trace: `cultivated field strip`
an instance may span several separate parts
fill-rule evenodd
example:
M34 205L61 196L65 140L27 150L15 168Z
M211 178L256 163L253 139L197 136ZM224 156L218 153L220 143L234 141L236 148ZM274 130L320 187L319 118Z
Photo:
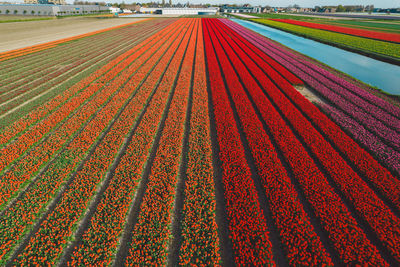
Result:
M109 39L104 37L114 36L118 38L123 38L120 34L125 32L126 33L131 32L132 29L140 25L144 26L144 24L150 23L158 24L164 20L155 21L151 22L149 21L143 20L135 23L129 26L123 27L117 30L113 30L109 29L101 33L90 36L83 38L77 38L77 40L70 40L56 46L56 47L45 50L27 55L8 60L2 63L0 70L0 75L6 75L8 71L13 70L17 70L16 66L18 65L22 66L24 62L29 63L23 67L29 69L40 63L38 61L38 59L44 62L48 62L53 56L57 56L60 51L58 50L65 48L68 52L70 48L73 51L85 44L90 44L90 41L97 41L106 42L110 41ZM51 58L43 58L43 55L49 55Z
M22 123L19 121L14 124L17 128L6 129L2 141L3 144L10 141L15 136L21 135L17 140L21 141L26 136L35 136L36 139L32 139L30 143L24 143L27 144L32 144L40 138L37 134L39 129L42 134L45 134L47 129L51 130L57 123L65 121L69 114L66 109L71 111L78 107L82 107L81 103L85 103L86 99L90 99L91 95L87 93L92 91L92 94L98 94L101 90L96 89L103 89L103 85L108 81L119 75L119 72L128 66L137 59L143 49L142 44L147 44L144 42L134 49L139 51L132 50L121 56L122 61L117 61L113 62L84 81L74 85L65 95L59 95L60 98L54 99L45 106L55 107L56 111L50 109L49 112L43 113L38 115L34 113L29 114L28 118L28 122ZM22 127L28 123L29 123L29 129ZM117 63L119 64L110 71L114 64L112 63ZM18 144L14 141L12 145L15 148ZM126 60L123 58L129 55ZM39 122L37 125L35 119ZM9 148L11 146L7 146L5 149ZM61 101L61 105L57 106ZM44 116L44 120L40 119ZM64 102L61 100L68 100ZM45 124L48 127L44 127ZM86 95L86 97L81 97Z
M110 263L114 257L113 253L118 244L118 238L122 233L124 226L124 221L135 193L135 190L140 180L146 160L156 134L160 119L167 103L168 95L172 95L173 91L172 85L177 73L178 69L174 68L168 68L172 61L170 60L182 60L178 57L172 57L182 41L184 30L172 44L169 51L161 60L148 83L144 85L147 88L156 90L150 102L146 103L146 109L141 113L140 118L135 125L134 131L130 134L127 145L125 146L117 167L114 171L114 175L110 179L109 185L105 190L99 201L99 203L83 236L82 241L75 250L71 259L72 263L78 262L85 263L89 255L97 264ZM181 27L185 26L187 28L189 22L185 22ZM97 253L100 249L101 253Z
M79 60L74 62L73 67L70 63L69 70L66 72L59 70L52 74L39 79L32 84L34 87L30 89L28 85L24 84L22 91L23 93L18 95L14 98L1 104L0 111L2 115L9 113L12 110L17 110L19 114L21 112L17 109L19 105L26 105L28 99L30 100L37 98L42 98L52 93L52 91L59 91L55 93L57 94L66 89L65 85L83 70L85 70L90 66L91 68L96 65L101 66L103 62L102 58L108 54L115 56L124 52L131 47L135 45L135 43L141 40L140 34L133 38L127 38L123 44L124 46L119 45L114 47L106 47L99 45L100 49L96 55L92 55L86 60L82 60L78 58ZM151 20L144 28L148 30L147 34L153 33L157 29ZM130 26L132 34L138 32L140 28L135 26ZM73 42L78 43L86 40L83 39ZM89 52L90 47L86 47L84 51ZM104 49L108 49L108 52L104 53ZM62 45L68 47L68 44ZM120 29L117 31L121 31L124 29ZM158 26L162 28L164 26Z
M326 166L331 162L335 164L332 166L326 167L324 172L328 172L335 181L339 185L338 187L345 192L344 194L350 201L357 201L361 195L366 194L370 194L370 197L368 197L362 202L356 203L352 203L352 205L356 210L359 208L358 212L361 216L365 216L364 219L370 223L370 227L374 229L375 232L378 236L381 235L381 240L385 245L392 255L397 258L396 251L396 245L392 246L392 244L397 244L398 236L397 232L399 228L397 224L398 219L392 213L376 196L365 184L359 177L357 182L350 183L351 179L355 179L357 176L355 173L351 174L352 170L348 167L344 167L347 165L342 165L342 167L333 166L340 163L339 156L335 157L330 160L331 154L326 154L326 149L330 146L322 146L324 150L322 150L316 153L317 157L325 155L327 156L323 160L319 160L319 165L324 165ZM318 149L316 145L317 138L312 141L307 141L308 138L313 137L310 133L304 134L297 132L301 135L298 137L304 140L302 141L311 146L311 150ZM299 131L306 130L305 125L300 123L300 122L298 115L291 120L291 122L295 130ZM269 115L268 120L266 116L265 121L270 125L274 125L271 123L273 118L271 114L271 110L268 108L268 113L264 113ZM369 213L370 212L375 213L375 215L369 214L371 215L366 214L365 206L369 202L373 202L378 200L367 209ZM364 188L358 193L353 192L355 184L359 185ZM386 228L385 231L392 232L393 236L388 237L387 233L382 233L381 228L379 228L382 226ZM349 173L348 179L343 179L343 167L345 168L346 172ZM281 112L286 112L290 111L286 102L285 108L281 108ZM264 108L265 110L266 104L264 103L259 106L260 112ZM277 91L273 90L269 90L266 94L276 94ZM389 216L386 218L380 218L381 215L377 215L384 211L385 215L383 216ZM340 170L340 176L337 176L334 172L336 170ZM255 102L260 101L261 97L255 97L254 100ZM388 181L396 182L396 178L388 176L392 179ZM263 85L263 88L271 88L267 85ZM348 183L349 185L348 189L346 189L345 183ZM257 86L250 86L252 91ZM377 205L382 208L375 209L375 205ZM240 70L238 76L244 72ZM249 79L245 78L244 81L249 82ZM295 127L295 123L299 123L299 126ZM365 259L371 260L369 255ZM396 190L396 187L392 187L391 190ZM279 102L275 102L275 105L279 105ZM275 101L280 98L275 98ZM350 196L354 193L353 197ZM393 230L387 229L388 227ZM236 63L235 66L239 66ZM281 137L278 139L282 139L282 135ZM284 148L283 144L281 148ZM350 186L352 190L350 192ZM246 58L242 56L241 58ZM380 224L381 226L376 226ZM250 94L252 95L251 90ZM282 134L282 131L279 132ZM273 100L272 96L270 96ZM364 193L360 193L363 191Z
M16 121L10 126L4 129L3 128L0 144L2 145L13 140L13 139L39 123L44 119L46 119L61 108L72 101L78 94L82 94L95 80L104 81L111 78L111 76L104 76L112 70L113 70L114 75L119 74L112 68L115 64L120 63L135 52L135 50L129 50L107 64L102 68L71 87L66 91L58 95L50 101L34 110L24 117ZM138 49L147 42L143 42L134 49Z
M75 73L75 67L79 71L82 67L86 67L91 64L95 63L102 55L104 47L100 44L96 44L92 47L86 44L85 48L90 52L83 55L79 54L74 57L71 56L69 60L61 62L57 66L57 62L50 62L51 66L45 66L41 65L39 69L45 69L45 71L37 71L37 69L32 70L33 75L26 77L15 83L6 82L7 86L3 86L4 90L8 90L8 93L2 95L3 105L10 103L13 99L23 97L28 92L35 90L35 96L46 91L46 89L52 88L54 83L51 81L54 79L60 80L71 75L71 74ZM106 46L106 49L112 49L116 46L114 42L113 46ZM119 47L126 46L128 39L127 37L126 40ZM40 90L35 89L39 86Z
M333 20L330 20L326 21L319 21L319 23L321 23L331 25L336 25L338 26L352 28L369 30L374 31L386 32L391 33L395 33L400 34L400 27L395 23L393 24L389 22L389 23L369 21L347 20L339 20L341 21Z
M45 208L38 204L41 203L46 204L56 192L59 187L62 183L75 168L83 158L86 152L102 131L118 109L124 103L123 99L127 91L135 89L124 86L133 76L137 68L143 65L147 60L146 58L152 54L157 50L157 46L149 44L143 48L145 57L141 57L137 60L137 56L133 55L131 61L135 60L135 64L131 65L109 84L101 94L97 94L91 103L86 105L77 113L71 118L70 122L63 125L64 127L59 129L51 135L49 139L45 140L48 145L43 144L37 147L36 156L33 152L29 154L33 158L25 157L16 170L20 172L29 164L31 165L34 160L38 169L41 164L46 164L46 158L37 155L37 153L49 153L51 147L59 147L60 137L67 135L78 127L83 129L74 137L72 141L66 144L66 148L58 154L56 159L50 163L50 166L34 180L34 184L28 187L13 205L9 207L3 212L1 220L10 223L12 220L7 219L7 215L13 217L20 225L18 233L6 232L4 234L11 238L15 234L22 233L24 229L23 225L26 227L33 218L29 216L22 218L16 215L18 211L25 215L27 210L32 214L40 212ZM24 173L22 177L25 180L19 180L7 187L2 187L3 189L15 194L15 190L22 183L30 178L28 173ZM14 177L13 172L8 172L2 181L11 181L7 177ZM104 83L97 81L93 87L98 90ZM40 194L43 187L47 188L46 195ZM37 192L37 197L42 201L38 203L38 199L33 199L34 192ZM29 203L34 204L37 209L31 209ZM29 197L29 202L25 203L22 199ZM114 112L107 112L107 108L112 108ZM118 73L118 68L114 68L115 72ZM1 195L5 197L10 194Z
M322 105L322 107L335 117L343 118L343 120L336 120L339 124L347 126L345 129L350 131L365 148L383 164L388 167L399 175L400 171L400 164L399 166L400 154L397 148L400 144L398 140L395 136L398 136L398 132L390 129L387 134L384 129L388 129L382 122L378 120L380 114L384 111L396 118L396 122L400 117L400 109L397 107L384 101L360 88L338 77L334 78L333 75L309 62L297 58L287 51L279 47L270 41L257 35L236 24L224 20L223 22L233 27L237 32L245 37L262 51L279 62L299 77L321 97L330 101L331 105ZM368 110L361 110L359 105L347 102L337 93L341 91L357 95L360 97L381 109L374 117L370 116ZM376 134L374 130L378 132L381 134ZM379 129L383 125L383 130ZM329 82L323 83L328 80ZM331 85L330 89L327 88Z
M21 62L25 64L13 64L17 69L13 72L8 71L7 75L10 79L3 79L3 84L8 86L2 86L2 100L4 101L16 96L21 92L26 92L39 85L47 83L52 79L57 77L61 74L63 74L82 64L97 58L104 52L104 49L111 50L117 47L129 47L129 43L133 42L131 35L135 33L138 37L151 29L154 30L158 29L152 23L144 23L143 27L136 25L127 27L114 31L104 33L69 43L64 44L53 51L48 51L39 58L34 60L39 64L29 64L23 70L20 65L26 65L25 60ZM64 56L68 54L67 58Z
M229 88L239 88L234 92L227 92L232 103L233 109L237 115L240 122L240 127L248 138L248 145L255 160L255 165L258 170L259 176L265 191L265 195L270 198L268 204L274 217L275 224L279 229L282 234L284 239L283 243L288 252L288 255L301 256L296 252L301 246L304 251L301 260L288 256L290 262L294 264L303 264L310 263L313 265L332 264L331 259L327 256L323 247L298 199L297 193L292 185L284 167L280 162L280 160L267 134L263 129L263 125L252 108L250 101L246 101L247 97L242 85L238 79L226 79ZM235 47L229 48L229 45L217 31L215 27L217 25L212 25L214 29L214 43L220 42L222 44L214 46L218 52L225 74L235 72L228 60L230 57L233 65L244 68L238 57L234 55L234 51L240 50ZM298 225L301 221L303 225L304 229L298 229L296 235L291 232L291 225ZM286 205L277 205L280 198L287 199ZM227 55L224 54L221 45L223 45L226 49ZM290 224L279 224L280 221L291 222ZM310 258L314 258L314 262L310 262ZM296 239L300 235L302 239ZM312 251L312 254L305 254ZM265 153L265 151L270 151L270 153ZM282 191L278 191L281 187ZM293 241L298 240L299 243Z
M205 48L207 60L207 64L210 86L212 94L212 103L214 112L216 128L220 153L219 154L222 170L222 180L224 188L226 212L228 217L229 227L231 234L231 240L235 257L235 262L239 264L244 264L249 263L259 265L269 264L273 262L273 258L270 241L268 236L267 223L258 199L257 193L251 175L250 169L246 161L244 149L242 145L232 112L230 108L224 88L225 86L221 72L219 70L217 58L213 50L212 44L208 30L203 19L203 27Z
M147 180L146 187L136 220L136 224L133 229L127 229L127 231L132 231L129 253L126 258L126 265L134 266L149 260L158 264L163 264L166 260L167 249L169 234L169 226L171 222L171 213L179 167L179 163L181 158L182 144L190 84L196 40L197 31L200 20L195 20L190 26L175 55L176 57L170 62L169 67L176 69L178 72L173 84L173 94L170 99L169 108L164 116L159 133L159 137L155 154L151 167L147 175L142 178Z
M391 199L393 205L398 202L397 198L390 194L398 195L398 182L388 171L383 168L364 151L360 148L349 138L345 135L331 122L312 105L307 101L299 101L303 98L298 97L299 93L295 91L287 84L280 82L279 79L274 79L283 89L284 93L291 98L300 110L306 110L302 114L308 115L312 122L315 121L314 126L322 129L321 134L325 134L331 139L331 143L339 152L339 153L350 161L350 165L355 167L358 171L362 173L364 179L375 185L379 189L378 191L386 192L387 199ZM261 61L262 59L254 55L253 60L257 63ZM257 49L250 44L249 44L251 49ZM247 58L244 54L241 58ZM256 70L256 68L251 68L252 70ZM245 45L243 49L247 49ZM248 55L252 55L251 51ZM307 110L313 111L309 113ZM238 48L236 51L240 51ZM369 165L367 169L367 164Z
M56 48L45 51L40 55L36 55L29 63L29 59L22 59L9 65L11 66L3 71L1 86L2 85L8 85L6 86L2 86L1 94L12 92L26 81L32 82L38 77L53 73L61 66L66 66L84 57L94 53L104 46L112 48L114 46L119 44L117 43L113 43L109 32L91 37L85 38L77 42L73 42L69 44L65 44ZM128 30L132 30L136 27L129 27L123 30L122 29L112 35L117 41L123 40L127 38ZM69 54L67 58L65 58L65 54ZM38 66L42 67L38 70ZM8 80L3 78L8 77Z
M114 26L110 28L101 29L99 30L74 36L65 38L36 45L31 46L24 48L17 49L5 52L0 53L0 61L7 60L15 57L19 57L45 49L55 47L56 45L65 43L69 41L73 41L81 38L90 36L108 31L114 29L116 29L131 25L136 23L139 21L135 21L133 22L132 22L120 25Z
M114 81L101 90L98 89L102 87L102 82L98 79L97 84L91 85L88 89L92 88L88 93L98 90L103 93L97 92L93 98L89 99L89 102L82 106L79 112L75 112L58 128L49 135L50 139L47 138L39 145L34 146L23 159L13 166L11 170L6 173L6 177L13 177L15 173L22 172L26 167L28 163L33 173L36 170L52 155L50 152L56 153L63 145L74 132L83 128L82 123L86 121L96 109L95 103L97 103L101 105L102 101L107 100L108 96L113 95L118 86L111 86L117 83L119 83L121 87L124 83L124 76L120 74ZM39 124L38 123L37 127L28 131L14 142L2 150L3 155L7 155L12 157L11 152L15 152L14 157L16 157L19 150L15 149L22 144L26 145L31 144L40 138L40 135L46 128ZM146 60L146 56L154 52L154 48L146 52L144 57L137 58L137 54L134 53L130 58L130 62L135 61L131 66L129 62L124 61L124 62L118 71L118 67L114 68L115 73L107 78L112 78L128 65L129 70L134 73L135 69L142 64L143 60ZM25 176L19 176L19 181L23 182L29 174L25 172ZM78 102L82 100L79 94L76 98ZM60 114L64 114L69 110L61 110ZM141 49L145 51L150 46L146 46ZM139 49L137 52L139 56L143 51ZM85 110L93 110L90 112L84 113ZM71 110L73 110L67 105L63 105ZM47 129L52 129L51 124ZM54 119L49 121L54 123ZM2 188L6 191L6 186ZM55 117L59 116L56 112ZM45 121L41 123L47 123ZM14 158L8 158L10 160ZM48 149L43 149L45 147ZM7 181L8 179L3 180Z
M34 257L38 249L48 249L53 252L53 256L49 255L44 261L54 261L62 251L61 241L66 239L72 232L65 232L65 237L60 235L59 230L64 229L72 229L77 225L72 224L77 220L86 208L87 203L90 199L91 194L95 192L96 186L101 180L112 162L119 148L123 142L124 137L129 131L130 127L135 120L136 116L140 110L140 104L144 105L147 99L151 94L151 90L142 90L146 88L141 85L146 81L140 82L151 74L151 70L165 51L165 46L159 50L160 54L154 54L151 60L135 74L135 79L129 82L125 87L131 88L134 93L130 98L128 94L120 97L129 101L123 107L118 118L114 118L113 124L104 137L96 146L94 152L79 170L74 175L74 179L63 194L61 203L57 203L56 209L51 213L47 217L40 226L39 230L29 242L22 254L17 260L17 264L24 264L23 259L29 259L29 257ZM55 237L61 243L52 244L49 242ZM76 195L76 192L86 192L86 195ZM49 229L51 229L56 236L49 235ZM114 104L109 107L114 109L119 106ZM67 214L70 216L62 218L61 214ZM109 113L113 110L104 110L103 113ZM131 119L132 121L126 119L128 115ZM96 173L92 172L95 168ZM114 146L112 141L116 142ZM76 214L73 218L73 214Z
M186 164L181 171L183 203L176 203L175 207L180 206L181 210L175 210L177 229L173 240L171 246L177 246L171 248L170 256L171 260L170 265L208 264L217 265L221 260L216 220L215 215L216 209L216 205L213 181L213 169L212 162L209 118L208 111L207 84L202 29L202 25L200 22L198 29L195 59L193 62L191 90L189 100L190 108L188 108L187 123L185 127L188 134L188 141L183 145L187 147L186 153L182 155L182 161L186 160ZM174 253L174 248L179 258L179 262Z
M0 96L26 96L17 85L25 80L9 62L23 66L33 84L44 74L51 82L65 77L52 68L50 57L59 65L63 52L72 54L65 64L80 62L82 69L74 68L74 78L62 85L62 89L53 88L33 101L34 105L21 103L26 113L5 123L0 134L0 264L7 266L57 265L62 266L138 266L145 265L168 266L267 266L344 266L351 265L396 266L400 264L400 182L397 162L400 109L333 73L319 67L283 47L229 20L205 18L150 20L57 45L49 44L16 52L13 58L0 62L0 77L8 77L0 86ZM297 87L307 87L325 101L317 106L299 93ZM86 68L104 55L101 64ZM27 83L27 95L37 89ZM37 59L50 69L41 71ZM87 51L80 59L80 49Z

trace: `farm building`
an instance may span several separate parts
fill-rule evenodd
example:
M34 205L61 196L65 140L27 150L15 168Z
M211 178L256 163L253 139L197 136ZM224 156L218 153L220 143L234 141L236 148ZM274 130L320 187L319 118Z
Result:
M42 4L0 4L0 15L36 15L40 16L42 15L47 16L51 16L76 15L97 13L104 12L102 13L109 12L109 7L97 5L64 5Z
M24 3L27 4L51 4L62 5L66 5L66 1L64 0L49 0L51 1L47 0L24 0Z
M221 7L221 12L228 13L260 13L262 8L260 7L242 6L225 6Z

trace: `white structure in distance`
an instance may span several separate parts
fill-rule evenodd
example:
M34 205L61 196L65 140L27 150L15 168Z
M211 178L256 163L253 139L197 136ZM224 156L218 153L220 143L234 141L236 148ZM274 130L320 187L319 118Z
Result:
M218 12L218 8L216 7L204 8L153 8L141 7L140 10L141 13L161 14L164 15L214 15Z
M0 4L0 15L26 15L49 16L54 16L77 15L89 14L106 13L110 13L110 7L106 6L94 5L64 5L42 4Z

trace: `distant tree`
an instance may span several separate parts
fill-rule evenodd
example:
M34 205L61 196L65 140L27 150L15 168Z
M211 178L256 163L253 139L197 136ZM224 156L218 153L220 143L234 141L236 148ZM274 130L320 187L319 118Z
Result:
M14 14L17 14L19 12L16 10L14 10Z
M337 10L336 8L336 12L345 12L346 9L342 6L344 5L338 5Z
M24 16L27 12L25 9L23 12Z
M6 12L6 14L9 14L10 12L11 11L7 9Z
M31 14L34 15L35 13L34 9L33 11L32 9Z

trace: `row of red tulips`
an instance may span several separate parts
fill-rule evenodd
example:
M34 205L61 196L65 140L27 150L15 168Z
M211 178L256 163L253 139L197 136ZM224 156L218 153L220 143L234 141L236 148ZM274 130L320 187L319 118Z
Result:
M345 95L347 99L356 99L356 95L384 110L386 114L391 114L398 117L399 109L393 105L350 83L334 75L310 62L305 59L295 55L291 52L260 36L230 21L224 20L223 22L233 28L261 50L269 56L273 58L297 75L309 86L331 101L330 104L342 110L364 128L368 135L373 135L380 142L373 145L380 149L376 150L369 146L366 148L372 153L381 156L385 146L390 145L394 147L398 147L396 140L396 132L389 128L384 124L376 119L385 113L381 112L371 117L367 108L362 109L357 105L346 100L338 94ZM393 164L388 161L381 161L385 166L388 165L395 169L398 164ZM365 154L369 154L364 151L358 157L361 163ZM325 118L321 112L315 113L319 119L322 114L321 119ZM363 164L367 167L371 157ZM397 121L393 119L393 124ZM385 149L385 153L390 152ZM335 129L339 128L336 125Z
M384 261L379 255L376 249L367 239L363 231L352 216L344 204L331 187L320 170L279 113L271 101L266 97L264 89L270 94L277 93L279 90L273 82L261 71L256 72L258 66L249 64L252 60L245 54L252 50L242 46L243 53L241 53L242 62L247 62L251 67L247 67L251 73L242 68L237 70L239 75L247 89L250 97L259 111L262 118L268 126L278 146L293 172L293 176L312 208L322 226L327 233L331 241L341 260L345 263L353 262L358 260L360 263L369 262L383 263ZM273 68L267 69L268 76L285 81ZM327 208L333 204L335 208ZM236 41L241 36L236 35ZM260 82L261 88L256 82ZM256 76L256 80L251 76Z
M238 25L225 19L223 22L231 27L255 46L301 77L310 86L314 88L325 87L326 83L322 81L326 76L330 79L335 80L345 88L361 96L366 100L371 102L397 117L400 110L394 106L375 96L335 76L303 59L298 59L290 52ZM390 185L394 182L397 182L392 175L375 160L369 153L362 149L334 123L330 120L317 108L307 100L301 97L296 97L299 93L289 89L286 93L292 100L296 102L315 124L318 124L320 128L324 133L351 160L359 169L373 183L382 183L390 190L397 190L398 186ZM382 141L360 125L361 129L369 136L376 140L373 146L367 145L367 149L372 153L377 155L381 159L383 154L392 160L381 161L385 166L388 165L394 169L398 169L398 165L396 161L396 153L392 153L385 149L386 145L382 144ZM315 71L306 74L308 68L312 68ZM391 198L395 198L398 194L395 191ZM365 140L361 140L362 143L368 144ZM371 138L368 142L374 142ZM339 124L343 122L339 120Z
M360 216L364 218L370 225L384 245L391 251L393 256L398 259L398 234L396 229L399 229L398 220L387 207L368 186L350 167L346 162L325 139L296 108L290 108L294 105L278 90L266 90L267 95L271 98L295 130L304 141L325 168L327 172L343 193L355 208ZM297 91L287 83L284 83L284 78L280 83L278 79L274 79L281 89L292 94ZM271 84L263 84L263 78L253 72L253 74L263 86L263 88L271 88ZM294 102L307 102L301 95L297 93L296 97L291 97ZM246 52L255 51L256 47L251 46L244 48ZM389 192L397 189L391 189L387 188L387 198L391 197ZM390 174L381 167L381 169L388 179ZM379 183L376 176L370 178L375 179L376 183ZM338 140L347 138L338 136ZM391 184L398 182L394 178ZM255 103L260 97L255 97ZM326 117L322 116L317 113L315 116ZM379 189L383 189L383 183ZM338 130L337 126L332 129ZM249 69L253 71L254 67ZM396 200L396 197L390 198ZM252 59L248 58L249 62ZM301 99L301 101L295 98ZM329 121L325 121L325 124Z
M236 264L241 265L251 264L254 265L262 265L273 264L273 258L271 244L269 240L267 226L265 217L260 205L256 189L253 183L251 171L246 161L244 148L243 148L233 114L228 102L222 74L219 68L219 64L215 53L207 24L207 20L202 19L205 48L212 100L213 109L214 109L217 138L220 150L219 157L221 161L222 173L222 181L224 188L226 212L234 254Z
M240 57L245 63L250 63L249 58L243 57L243 51L231 40L234 38L227 38L222 22L210 21L210 27L216 32L212 36L213 43L221 63L222 69L226 78L228 87L226 88L229 92L236 109L245 134L259 174L273 217L274 222L279 230L282 243L286 252L288 260L291 265L302 265L306 264L317 265L331 265L332 263L324 248L309 219L298 199L298 195L285 170L267 133L263 130L263 126L251 104L239 79L235 74L234 66L240 74L240 78L250 87L258 87L251 75L246 69L246 67L253 69L255 63L246 66L242 63Z

